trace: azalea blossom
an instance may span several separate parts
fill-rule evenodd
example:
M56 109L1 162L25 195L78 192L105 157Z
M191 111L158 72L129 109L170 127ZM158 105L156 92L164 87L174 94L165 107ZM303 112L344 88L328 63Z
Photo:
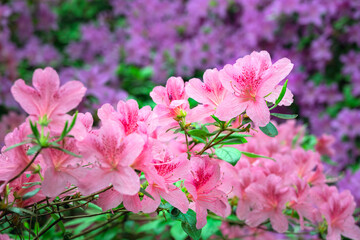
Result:
M219 73L220 80L223 85L230 93L218 107L215 114L222 120L228 120L241 114L246 111L246 113L257 126L264 126L270 122L270 113L266 103L267 97L269 97L268 101L272 102L277 99L270 94L278 95L279 93L278 85L289 73L292 69L293 65L288 58L283 58L272 64L269 53L265 51L253 52L251 54L237 60L234 65L227 64ZM292 95L288 89L289 92L286 97L282 100L284 105L288 105L291 101Z
M34 72L32 81L34 88L27 86L22 79L16 81L12 87L11 92L14 98L29 115L40 122L46 125L50 123L52 126L60 128L61 131L67 118L65 114L76 107L81 101L86 91L86 89L80 81L70 81L60 87L60 80L58 75L55 70L50 67L43 69L38 69Z
M213 160L207 157L200 158L196 157L191 159L191 168L190 173L185 179L185 186L189 193L190 193L189 197L192 201L190 204L190 208L196 212L196 220L197 218L196 228L200 229L206 225L207 210L209 210L220 216L225 217L229 215L231 210L227 198L226 193L218 189L221 184L221 177L220 166Z

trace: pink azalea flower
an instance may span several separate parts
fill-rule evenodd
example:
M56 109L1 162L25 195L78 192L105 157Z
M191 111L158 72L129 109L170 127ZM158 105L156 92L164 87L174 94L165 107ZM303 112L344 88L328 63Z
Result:
M277 87L280 82L286 77L293 68L293 65L288 58L283 58L272 64L270 56L267 51L255 52L242 58L238 59L234 65L226 65L219 73L221 81L225 89L231 92L218 107L215 114L221 119L228 120L239 115L245 111L254 123L259 126L265 126L270 120L270 113L266 103L267 97L271 98L267 101L272 101L277 97L271 97L271 94L278 95L279 91ZM289 93L287 95L288 97L284 99L282 104L287 105L291 100L292 95L288 89Z
M134 133L126 136L123 129L115 121L107 120L98 131L94 131L89 134L86 139L78 144L79 149L84 158L93 163L94 165L85 178L84 177L79 185L80 191L86 195L96 191L108 187L111 183L114 187L114 189L122 194L131 195L138 193L140 186L140 182L139 177L135 171L130 167L143 150L144 144L143 138L138 134Z
M351 191L346 190L338 194L337 191L327 196L327 201L321 205L320 209L325 218L327 222L328 227L327 240L341 240L341 235L348 238L356 240L360 240L360 227L356 225L353 215L356 205L353 197L350 192Z
M196 217L197 221L196 226L199 229L203 228L206 224L207 220L207 210L209 210L220 216L225 217L229 215L231 211L230 206L227 199L226 193L218 189L221 183L221 179L220 166L214 161L207 157L199 158L195 157L190 160L191 166L190 174L185 179L185 186L189 193L190 193L189 197L192 201L189 206L196 212Z
M178 116L182 116L189 111L188 97L185 91L184 82L182 78L178 77L170 77L167 82L166 87L158 86L154 88L150 95L155 103L157 104L154 109L154 112L158 115L159 119L159 124L168 127L166 126L172 125L176 126L177 124L174 119L178 119Z
M146 175L149 185L146 190L154 199L154 200L146 196L144 196L142 203L143 206L142 211L145 213L149 213L154 212L159 205L161 200L160 196L163 198L173 206L179 209L181 212L186 213L188 209L189 203L187 198L185 194L180 189L172 184L182 179L187 174L189 166L189 162L187 158L187 154L183 154L176 158L171 157L168 152L163 153L165 154L158 155L154 158L152 162L156 170L156 173L161 177L161 181L159 184L159 178L153 179L147 175Z
M203 105L198 106L191 110L193 112L195 120L198 121L211 115L215 113L217 106L223 101L225 97L228 92L222 85L219 78L219 71L215 68L213 69L209 69L205 71L203 78L204 82L196 78L190 79L185 88L187 95Z
M282 212L286 207L286 202L290 200L290 193L289 188L282 184L283 180L279 177L275 175L269 175L263 182L255 183L250 186L246 189L246 193L253 202L253 210L246 220L247 224L252 227L256 227L262 223L267 219L270 219L271 225L277 232L281 233L285 232L288 228L288 219Z
M134 100L131 99L125 102L120 100L117 105L117 111L109 104L105 104L98 110L98 114L99 118L103 121L110 119L122 125L125 131L125 134L128 135L134 132L145 134L145 135L150 134L155 130L157 123L155 120L155 117L149 106L144 107L139 109L138 103Z
M58 75L54 69L48 67L43 70L38 68L34 73L33 78L33 86L36 88L28 87L22 79L16 81L12 87L11 91L15 99L28 114L36 120L43 119L45 118L50 120L51 125L58 125L63 127L66 119L64 119L66 113L75 108L81 101L86 91L86 89L80 81L70 81L60 87L60 80Z
M248 218L251 213L251 208L253 200L249 198L246 192L246 189L253 183L259 181L263 181L261 180L265 177L261 170L255 168L249 169L251 168L243 168L245 169L241 169L238 173L237 183L235 184L234 189L235 194L238 198L238 203L237 207L236 212L237 217L241 220L244 220Z
M0 156L0 163L2 167L0 169L0 181L6 182L14 177L24 169L33 157L26 154L27 150L32 146L29 144L25 144L9 150L5 152L4 151L6 148L18 143L25 141L27 139L27 135L31 134L30 130L27 123L24 123L10 133L6 135L5 139L5 143L6 147L3 147L2 152ZM38 156L34 163L28 168L29 171L34 170L37 164L41 162L42 156Z
M82 159L75 157L64 152L56 149L43 149L42 155L46 164L46 169L44 175L44 180L42 183L42 190L45 195L49 197L55 197L59 195L65 188L71 184L78 185L79 179L85 177L85 171L89 169L81 168L80 164ZM62 148L79 155L79 152L76 146L76 139L67 139Z

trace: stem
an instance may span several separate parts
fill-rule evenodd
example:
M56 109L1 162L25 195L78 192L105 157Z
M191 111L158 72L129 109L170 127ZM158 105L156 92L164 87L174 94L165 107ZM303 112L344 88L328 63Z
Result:
M10 179L7 183L9 183L13 181L22 175L33 163L37 157L40 153L41 151L41 147L40 150L36 152L36 153L32 159L23 170L14 177Z
M35 240L40 239L38 238L44 234L55 225L60 221L63 219L60 218L56 220L51 224L49 225L44 229L40 231L40 233L33 239Z
M196 154L198 155L202 155L209 147L213 142L222 132L222 130L218 132L209 143L206 144L202 150L198 153Z
M117 215L110 219L106 222L97 226L96 226L93 228L87 230L79 234L73 236L69 239L74 239L76 238L87 234L102 227L107 225L109 223L114 221L124 215L126 213L121 213Z

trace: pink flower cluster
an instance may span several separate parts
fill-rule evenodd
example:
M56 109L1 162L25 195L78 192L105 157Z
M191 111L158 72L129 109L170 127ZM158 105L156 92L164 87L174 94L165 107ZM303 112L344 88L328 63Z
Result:
M200 229L206 225L208 211L225 218L235 211L238 218L251 227L256 227L269 220L274 230L280 233L286 232L290 223L298 222L302 229L318 229L326 220L329 239L339 239L341 235L359 240L360 228L356 226L352 214L356 205L349 191L339 193L336 187L327 187L319 153L303 150L299 144L304 133L303 128L295 126L295 122L289 122L278 126L279 135L274 139L246 127L252 135L246 144L232 145L244 153L235 166L217 158L208 142L200 142L188 132L200 124L207 123L205 128L219 135L221 130L227 133L232 129L241 130L241 121L249 117L256 126L266 126L270 121L270 113L267 103L276 103L282 88L279 84L289 73L293 66L288 59L281 59L273 64L268 53L263 50L238 59L234 65L227 65L221 70L206 70L203 81L192 78L186 85L180 77L171 77L165 87L157 86L150 94L156 104L154 110L147 106L140 109L135 100L120 101L115 108L107 103L97 110L99 125L95 128L93 116L88 113L79 113L75 124L67 136L53 145L45 145L61 135L72 118L68 113L79 104L86 90L80 82L72 81L60 87L58 74L50 68L36 70L33 77L33 88L26 85L23 80L18 80L11 89L14 98L29 115L28 119L5 138L5 145L0 156L0 177L2 197L19 207L26 206L46 197L55 198L74 185L77 189L65 194L77 193L85 195L101 192L95 202L104 210L115 208L122 203L128 211L148 213L155 212L163 199L183 213L187 212L189 208L196 212L196 227ZM37 123L43 144L39 152L28 153L34 146L33 142L27 142L33 131L29 124L30 120ZM292 93L288 89L279 105L291 105ZM226 122L227 130L215 124L211 114ZM197 107L190 109L188 100L189 96L200 103ZM36 189L40 190L31 198L23 198L26 194ZM264 158L247 157L249 152L268 157ZM5 151L7 147L26 141L23 145ZM20 177L16 178L27 165L31 165ZM32 183L41 182L41 186ZM23 188L26 183L29 187Z

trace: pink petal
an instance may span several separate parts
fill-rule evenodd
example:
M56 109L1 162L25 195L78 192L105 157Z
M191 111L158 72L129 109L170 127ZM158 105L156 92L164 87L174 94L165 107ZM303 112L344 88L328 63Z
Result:
M83 98L86 92L86 89L82 83L78 81L72 81L68 82L64 85L60 87L58 94L59 96L57 108L54 111L54 113L64 114L77 107Z
M225 98L223 102L217 107L215 115L221 120L227 121L234 117L238 116L243 112L244 112L248 105L248 101L244 102L241 98L237 97L233 94L228 94Z
M115 208L119 205L120 205L123 200L123 195L115 190L114 189L110 189L103 193L99 194L99 198L100 199L96 200L96 204L101 207L103 211L106 211L110 209Z
M134 162L138 156L139 156L143 149L145 143L142 137L138 134L134 133L129 135L124 139L123 144L123 148L120 159L120 164L125 166L129 166L134 163Z
M41 104L40 101L41 101L40 96L36 91L36 90L26 85L24 81L22 80L17 80L11 88L11 92L14 98L27 113L31 115L40 115Z
M138 194L136 194L131 196L129 195L123 195L123 203L125 208L130 211L134 213L137 213L142 210L141 209L142 207L140 199Z
M154 199L154 200L149 197L145 195L141 203L142 205L142 211L145 213L151 213L155 211L160 204L161 200L159 193L158 193L156 188L153 187L153 185L149 185L146 189L146 190Z
M207 221L207 211L206 207L204 207L197 203L195 203L196 219L197 220L196 224L196 228L199 229L203 228L206 225Z
M269 69L265 71L262 77L263 80L264 78L264 83L260 86L258 94L259 94L259 96L263 97L272 92L277 85L290 73L294 65L292 64L290 60L286 58L282 58L272 65Z
M285 215L282 214L281 211L278 212L270 216L270 221L273 228L275 230L280 233L283 233L287 231L288 227L288 221Z
M124 166L122 166L118 168L116 172L114 171L113 170L112 177L112 183L114 187L114 189L118 191L123 194L130 195L134 195L138 193L140 189L140 181L139 177L134 170L130 167Z
M246 220L246 224L247 224L252 227L256 227L260 225L262 223L269 218L269 214L265 212L252 211L248 218Z
M44 106L48 105L53 104L52 99L54 95L55 95L59 88L60 80L58 75L56 71L50 67L48 67L43 70L44 69L36 69L33 75L32 81L33 85L37 91L41 94L41 97L44 102L43 101ZM63 96L58 96L61 97ZM61 99L64 100L66 99Z
M207 91L206 91L203 86L203 82L199 79L195 78L191 79L189 81L186 85L185 89L188 96L200 103L214 105L209 99L209 97L208 95L212 93Z
M168 185L168 192L165 191L160 189L159 190L160 195L173 206L177 208L183 213L185 214L188 210L189 204L189 202L184 192L183 193L180 189L173 185Z
M98 109L97 114L100 119L100 120L104 121L110 119L114 120L112 116L112 115L115 111L115 109L109 104L107 103L103 105Z
M224 88L230 92L233 93L234 91L232 84L234 84L234 76L239 76L241 72L239 72L241 71L233 66L234 65L226 64L223 69L219 71L219 78Z
M55 197L65 190L65 186L66 187L68 182L76 182L76 180L70 175L63 172L59 172L50 167L45 172L44 176L44 180L42 183L42 191L46 196L51 197Z
M161 86L156 86L150 94L151 97L156 104L162 104L166 105L168 102L167 97L166 88L165 88Z
M266 104L266 101L262 98L258 97L255 101L249 101L249 104L246 110L247 115L248 115L253 122L258 126L266 126L270 121L270 112Z

